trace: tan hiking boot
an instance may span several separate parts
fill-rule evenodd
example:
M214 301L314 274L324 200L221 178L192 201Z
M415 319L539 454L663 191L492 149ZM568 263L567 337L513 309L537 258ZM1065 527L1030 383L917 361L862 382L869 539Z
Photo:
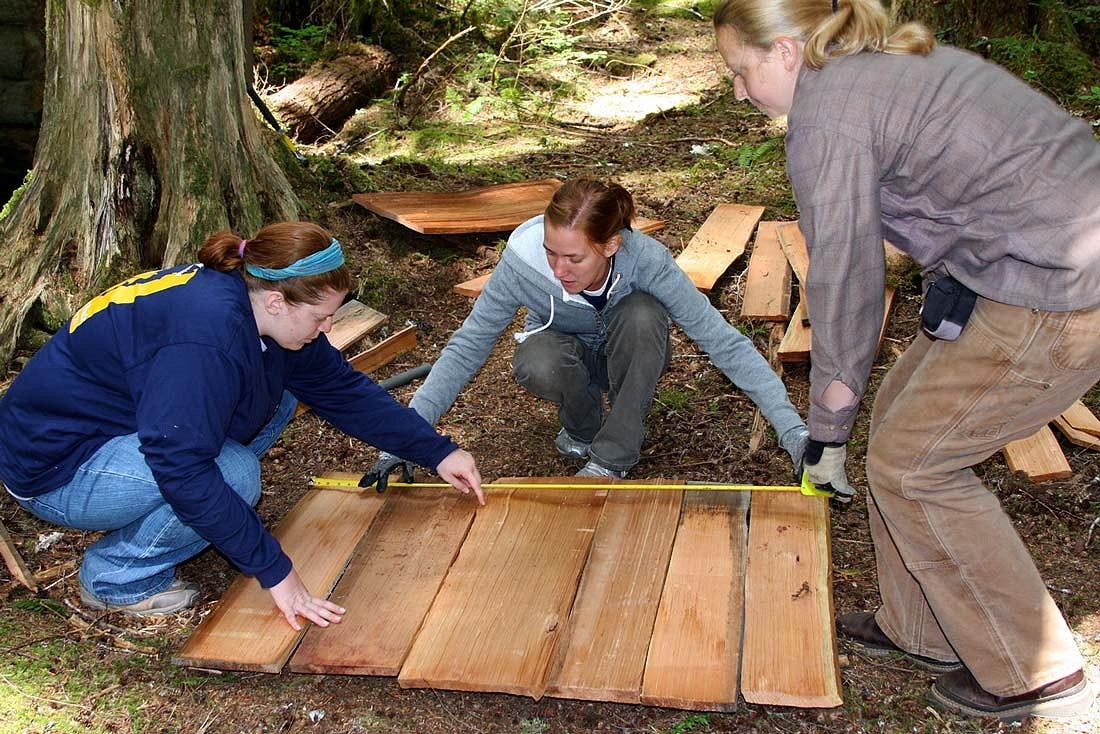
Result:
M166 589L145 599L129 604L111 604L96 597L81 584L80 600L83 606L96 611L121 611L134 616L151 616L171 614L191 608L197 603L201 596L198 586L193 583L175 579Z

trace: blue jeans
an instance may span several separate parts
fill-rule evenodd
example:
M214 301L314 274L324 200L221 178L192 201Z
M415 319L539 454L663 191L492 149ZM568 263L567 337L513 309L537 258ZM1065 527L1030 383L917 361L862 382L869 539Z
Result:
M79 575L82 586L102 601L115 606L135 603L165 590L174 580L176 566L206 548L209 543L180 521L163 496L139 448L137 433L112 438L82 465L69 483L46 494L26 499L15 497L21 506L36 516L51 523L82 530L107 531L105 535L86 549ZM261 492L259 459L270 449L293 416L298 401L286 391L275 414L247 446L227 439L216 462L227 484L252 507L258 502Z

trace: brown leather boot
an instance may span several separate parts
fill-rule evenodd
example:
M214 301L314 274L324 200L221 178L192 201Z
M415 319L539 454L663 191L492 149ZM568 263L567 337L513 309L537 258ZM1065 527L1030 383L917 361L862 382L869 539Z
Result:
M1081 670L1028 692L1019 695L1002 697L989 693L980 686L969 670L964 668L938 678L933 685L931 695L934 703L943 708L971 716L993 718L1005 721L1017 721L1029 716L1038 716L1056 718L1069 718L1088 712L1096 695L1096 690L1085 677Z
M944 661L908 652L900 648L884 634L877 623L873 612L855 612L840 616L837 621L837 631L839 636L852 642L860 652L874 658L884 658L894 656L899 656L921 670L938 675L961 669L963 665L957 661Z

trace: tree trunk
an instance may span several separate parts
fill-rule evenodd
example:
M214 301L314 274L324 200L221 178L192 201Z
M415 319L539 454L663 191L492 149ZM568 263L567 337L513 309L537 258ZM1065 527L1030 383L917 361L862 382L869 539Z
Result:
M924 0L896 0L891 4L898 18L908 21L921 21L948 43L962 47L969 47L973 42L982 37L992 38L1029 33L1032 20L1030 15L1032 0L952 0L945 2L928 2Z
M246 75L242 4L231 0L178 0L172 3L55 2L46 3L46 81L40 136L30 180L0 224L0 368L8 364L27 313L41 300L55 323L67 317L76 303L122 276L191 259L207 235L227 226L248 234L269 220L296 217L299 204L286 178L265 147L257 120L245 91Z
M305 76L286 86L271 97L271 105L289 133L305 143L312 143L326 133L335 134L355 111L393 85L396 79L397 61L387 50L358 43L357 53L342 56L314 65Z

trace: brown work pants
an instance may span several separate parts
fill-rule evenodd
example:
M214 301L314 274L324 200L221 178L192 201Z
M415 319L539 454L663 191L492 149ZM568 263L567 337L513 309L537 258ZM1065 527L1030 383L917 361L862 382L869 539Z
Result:
M872 417L866 469L873 501L869 502L870 525L875 547L882 604L875 619L888 637L906 651L943 660L962 660L985 690L1001 696L1021 694L1081 669L1083 663L1071 633L1028 552L994 494L985 488L972 468L1014 440L1030 436L1061 413L1100 379L1100 307L1065 314L1014 307L979 298L970 321L957 342L934 341L920 334L887 375L876 397Z

